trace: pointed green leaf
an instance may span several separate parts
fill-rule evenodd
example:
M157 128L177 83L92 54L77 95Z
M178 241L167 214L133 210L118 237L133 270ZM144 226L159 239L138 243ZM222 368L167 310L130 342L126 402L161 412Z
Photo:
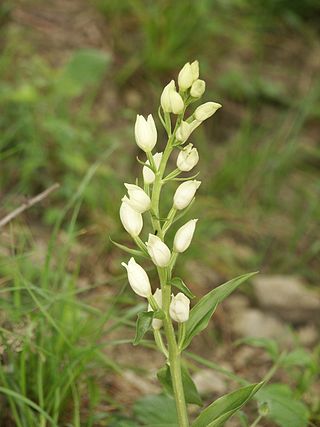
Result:
M254 396L263 385L265 383L261 382L262 383L253 384L241 388L218 399L206 408L202 412L192 425L192 427L218 427L223 426L226 421L230 418L246 403Z
M220 303L235 290L238 286L257 273L255 272L242 275L227 282L214 289L202 298L192 309L188 320L186 323L186 332L184 341L182 344L182 349L185 349L190 343L193 337L206 328L211 317L218 305Z
M202 405L202 400L192 379L187 369L183 366L181 371L182 373L182 378L183 386L186 402L196 404L200 406ZM166 365L158 371L157 375L160 382L168 394L173 395L173 388L171 376L170 371L170 366Z
M126 246L121 244L114 241L110 238L110 241L116 246L120 249L132 255L145 257L144 253L141 251L134 249L129 248Z
M173 181L187 181L195 179L199 174L200 172L197 173L189 177L176 178L172 178Z
M136 333L135 337L133 341L133 345L138 345L141 340L145 334L150 328L151 326L154 314L153 310L148 312L140 312L137 319L136 326Z
M291 352L281 359L281 365L287 368L291 368L293 366L298 366L312 368L314 365L315 371L317 368L316 366L317 364L313 357L311 353L302 348L297 348Z
M195 296L189 289L185 284L181 278L177 277L174 278L173 277L169 283L169 284L177 288L189 298L191 299L195 298Z

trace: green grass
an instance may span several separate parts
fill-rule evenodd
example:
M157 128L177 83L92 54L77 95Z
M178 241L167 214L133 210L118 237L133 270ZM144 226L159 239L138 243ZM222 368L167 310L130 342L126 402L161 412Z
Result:
M109 397L92 377L92 372L98 370L103 371L105 376L120 369L117 363L105 354L104 349L109 346L116 345L118 341L108 341L108 334L128 322L142 307L136 306L122 314L118 306L122 299L123 285L112 299L104 297L104 307L97 308L87 303L84 297L95 289L110 285L106 283L93 283L79 289L78 283L80 266L78 260L73 268L69 266L73 248L76 243L77 225L76 221L83 198L83 193L97 169L97 165L93 165L86 175L73 198L62 212L53 232L46 251L42 255L32 241L32 232L26 233L22 227L13 226L8 235L11 244L6 249L12 254L2 257L0 265L3 282L1 289L1 310L5 315L5 320L0 329L1 344L5 357L0 367L0 391L2 398L0 405L0 425L15 425L19 427L57 426L69 422L76 426L93 426L97 417L108 418L108 413L99 414L96 409L100 401L107 402ZM61 248L61 225L71 210L71 220L68 225L64 244ZM85 408L80 402L86 401ZM111 281L117 283L117 277Z

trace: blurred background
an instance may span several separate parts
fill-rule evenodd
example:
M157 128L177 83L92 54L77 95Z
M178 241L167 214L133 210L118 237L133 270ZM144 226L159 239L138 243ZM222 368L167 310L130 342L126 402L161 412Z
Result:
M3 362L0 378L2 388L0 426L46 426L46 416L40 413L41 421L23 397L32 400L56 421L73 419L75 425L116 426L147 425L131 423L130 408L138 397L157 391L156 381L149 376L157 357L143 349L134 349L125 341L134 335L132 327L140 302L126 288L125 277L119 263L126 257L108 239L131 245L118 219L119 202L124 193L123 182L131 182L141 175L133 133L136 114L156 114L162 89L187 61L200 60L200 77L208 83L204 101L214 100L224 107L194 133L191 142L199 149L201 189L189 216L200 218L194 243L177 267L197 296L238 274L259 270L259 278L247 285L218 312L213 329L195 342L193 350L212 361L228 360L228 367L250 380L258 380L270 366L261 350L273 342L299 352L297 359L305 377L288 378L285 372L278 380L291 386L316 426L319 421L318 344L319 337L320 195L320 151L319 147L320 113L320 4L318 0L197 0L156 1L138 0L56 0L49 2L38 0L2 0L0 7L0 218L57 181L61 187L43 201L27 211L1 230L0 258L0 352ZM80 359L68 383L58 384L56 378L66 361ZM263 339L257 347L232 347L231 340L250 336ZM216 377L209 382L221 384L220 390L203 387L203 396L217 396L227 385ZM262 425L296 426L274 418ZM136 369L145 363L143 380L138 381ZM254 359L257 365L253 371L247 364Z

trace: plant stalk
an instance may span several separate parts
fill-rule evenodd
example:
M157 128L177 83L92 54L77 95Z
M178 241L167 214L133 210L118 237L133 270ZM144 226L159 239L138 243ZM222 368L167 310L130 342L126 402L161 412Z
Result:
M179 427L188 427L189 424L182 379L181 368L181 355L177 344L174 330L170 316L169 311L171 295L171 286L165 283L161 283L162 289L163 307L166 317L164 320L164 328L168 346L168 358L170 369L171 377L179 424Z
M182 380L180 351L177 344L175 333L170 316L169 311L171 296L171 287L168 283L171 277L171 269L170 266L166 268L158 268L158 273L162 291L162 308L165 314L164 325L164 329L166 337L168 349L168 361L170 366L170 370L177 413L179 425L181 427L189 427L189 424L187 411ZM163 184L162 179L165 171L166 165L172 151L172 140L170 137L163 154L159 169L157 173L153 187L151 203L151 208L158 218L160 217L159 207L159 203L162 186ZM160 222L157 218L152 218L153 229L162 240L164 238Z

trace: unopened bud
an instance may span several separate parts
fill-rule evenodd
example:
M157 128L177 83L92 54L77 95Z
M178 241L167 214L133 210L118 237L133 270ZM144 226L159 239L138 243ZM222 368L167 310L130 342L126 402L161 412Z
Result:
M190 64L189 62L185 64L181 70L180 71L178 77L178 82L179 88L181 91L185 91L190 88L193 84L199 77L199 65L198 61L195 61Z
M133 184L128 184L126 183L124 184L128 191L129 197L128 199L125 195L122 200L129 204L135 210L140 213L144 213L146 211L150 209L151 203L150 197L146 194L144 190L138 186Z
M187 172L191 170L197 164L199 160L199 156L198 152L196 148L193 148L193 145L190 143L182 150L180 152L177 159L177 165L178 169L184 172Z
M143 226L143 222L142 215L132 208L129 204L124 201L123 201L120 208L120 218L123 226L128 233L132 236L137 236L139 235L141 231Z
M138 295L142 297L146 298L150 297L152 293L149 279L147 274L143 268L137 263L133 257L131 257L127 265L123 262L121 265L125 267L127 271L128 279L130 285L134 292Z
M259 409L259 415L264 416L262 417L266 417L270 411L270 410L269 406L267 402L264 402L260 404Z
M193 198L197 190L201 184L201 181L193 180L191 181L187 181L182 183L177 189L174 195L173 205L175 209L181 210L185 208L189 205Z
M154 173L149 167L145 166L143 168L143 175L144 183L147 184L151 184L153 183L155 179L155 175ZM153 156L154 162L156 166L157 170L158 169L162 158L162 154L164 153L160 152L162 153L155 153ZM146 164L149 164L149 161L147 161Z
M188 139L192 131L192 127L191 126L188 122L184 121L181 121L181 123L176 132L176 136L175 134L177 140L183 143Z
M184 103L182 98L178 92L176 91L175 84L174 80L170 80L172 81L166 86L165 87L162 93L161 98L160 100L163 111L169 113L178 114L182 113L182 112L184 108Z
M178 78L178 84L181 91L184 91L188 89L192 86L194 79L191 66L189 62L183 66L183 67L179 73Z
M198 219L192 219L185 224L181 227L180 227L175 236L174 241L173 247L175 252L180 253L184 252L190 246Z
M190 95L195 98L200 98L203 94L205 92L206 84L204 80L197 79L197 80L193 82L190 92Z
M199 78L199 62L196 60L191 63L191 68L193 76L193 80L195 81L196 80Z
M183 144L184 143L185 143L190 136L193 131L199 126L200 126L202 122L198 120L194 120L190 123L189 123L185 121L181 121L181 123L177 130L175 135L177 140Z
M199 106L195 111L194 115L196 120L203 121L207 119L213 115L218 109L222 107L222 105L218 103L212 102L208 102Z
M169 249L165 243L157 236L150 234L149 235L148 242L146 242L147 249L150 256L155 265L159 266L160 267L164 267L168 266L170 262L171 254Z
M157 140L157 132L154 120L151 113L146 120L142 115L137 115L135 126L135 137L137 145L145 152L151 152L155 145Z
M186 322L189 318L190 304L190 300L183 293L179 293L175 296L172 296L172 300L171 300L169 312L172 319L177 322L180 323Z

